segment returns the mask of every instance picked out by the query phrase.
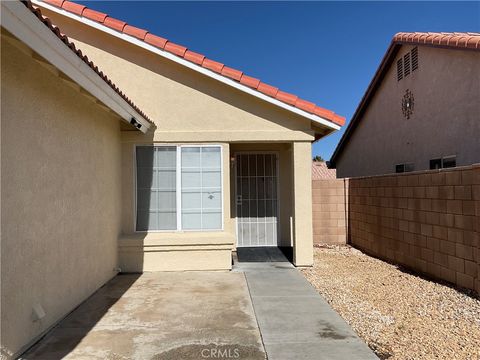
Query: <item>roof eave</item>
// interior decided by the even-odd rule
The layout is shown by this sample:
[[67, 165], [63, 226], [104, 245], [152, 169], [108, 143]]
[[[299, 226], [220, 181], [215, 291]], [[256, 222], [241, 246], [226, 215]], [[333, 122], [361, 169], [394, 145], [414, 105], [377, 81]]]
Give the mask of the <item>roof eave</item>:
[[20, 1], [1, 1], [2, 15], [2, 26], [35, 53], [39, 55], [52, 65], [61, 73], [65, 74], [78, 85], [119, 116], [126, 122], [130, 124], [134, 118], [137, 124], [136, 129], [145, 133], [151, 128], [152, 124], [117, 93], [92, 69], [69, 48], [44, 24]]

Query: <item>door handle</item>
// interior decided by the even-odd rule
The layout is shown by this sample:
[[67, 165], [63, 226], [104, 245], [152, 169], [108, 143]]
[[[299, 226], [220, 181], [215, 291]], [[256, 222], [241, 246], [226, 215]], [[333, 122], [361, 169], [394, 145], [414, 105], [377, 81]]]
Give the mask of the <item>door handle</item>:
[[237, 195], [236, 199], [236, 203], [237, 205], [241, 205], [242, 203], [242, 197], [241, 195]]

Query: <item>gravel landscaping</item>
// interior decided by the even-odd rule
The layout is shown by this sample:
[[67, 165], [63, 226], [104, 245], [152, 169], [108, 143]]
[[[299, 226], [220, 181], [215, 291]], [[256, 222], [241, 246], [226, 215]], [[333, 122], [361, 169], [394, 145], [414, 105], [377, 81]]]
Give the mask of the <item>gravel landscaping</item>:
[[398, 267], [368, 256], [351, 247], [314, 248], [315, 263], [314, 267], [301, 270], [303, 274], [381, 359], [480, 359], [480, 300], [472, 293], [464, 293], [448, 286], [418, 276]]

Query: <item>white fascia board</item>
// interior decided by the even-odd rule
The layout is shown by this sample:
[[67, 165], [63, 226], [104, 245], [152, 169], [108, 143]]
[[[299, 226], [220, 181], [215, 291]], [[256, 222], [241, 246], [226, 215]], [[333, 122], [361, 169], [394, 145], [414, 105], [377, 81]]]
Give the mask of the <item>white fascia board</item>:
[[45, 59], [104, 104], [130, 124], [132, 117], [143, 126], [139, 129], [145, 134], [152, 125], [102, 79], [102, 78], [70, 49], [23, 4], [18, 1], [0, 1], [2, 13], [1, 16], [1, 26], [10, 32], [26, 45]]
[[31, 0], [35, 4], [51, 11], [75, 20], [116, 37], [154, 53], [203, 74], [230, 86], [294, 113], [310, 120], [315, 123], [320, 124], [334, 130], [340, 130], [340, 126], [332, 122], [314, 114], [309, 113], [296, 107], [287, 104], [233, 80], [172, 54], [149, 44], [132, 36], [120, 32], [94, 21], [38, 0]]

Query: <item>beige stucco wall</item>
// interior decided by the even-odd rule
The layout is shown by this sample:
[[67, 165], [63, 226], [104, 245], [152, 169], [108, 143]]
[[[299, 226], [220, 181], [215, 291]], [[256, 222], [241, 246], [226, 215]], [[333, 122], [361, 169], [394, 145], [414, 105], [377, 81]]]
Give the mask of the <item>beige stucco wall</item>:
[[[310, 142], [314, 140], [314, 133], [309, 120], [261, 100], [141, 48], [73, 20], [45, 10], [45, 14], [51, 18], [119, 87], [127, 92], [129, 97], [153, 119], [157, 126], [155, 132], [144, 136], [128, 131], [122, 133], [122, 200], [122, 235], [120, 239], [120, 267], [125, 271], [175, 270], [202, 269], [230, 269], [231, 259], [224, 257], [225, 246], [235, 247], [235, 217], [231, 211], [230, 166], [230, 156], [232, 149], [280, 149], [281, 186], [282, 192], [280, 219], [282, 245], [293, 244], [292, 225], [295, 221], [292, 198], [297, 195], [309, 197], [311, 206], [311, 197], [301, 193], [310, 187], [311, 177], [309, 168], [298, 167], [296, 172], [298, 188], [293, 192], [293, 170], [291, 149], [297, 141], [305, 144], [298, 148], [298, 157], [310, 164], [311, 158]], [[194, 143], [198, 144], [213, 143], [223, 145], [224, 171], [224, 231], [207, 233], [190, 232], [152, 233], [148, 234], [134, 233], [134, 177], [133, 146], [139, 143]], [[225, 260], [206, 262], [202, 260], [204, 246], [208, 246], [210, 251], [217, 251], [218, 258]], [[304, 234], [298, 238], [298, 243], [306, 241], [306, 247], [311, 246], [311, 230], [306, 229]], [[299, 217], [305, 215], [299, 206]], [[181, 246], [177, 245], [182, 241], [188, 242]], [[311, 222], [300, 227], [311, 226]]]
[[42, 11], [72, 39], [121, 89], [125, 90], [133, 101], [150, 116], [157, 126], [154, 137], [154, 141], [162, 142], [211, 141], [229, 142], [238, 141], [305, 141], [314, 139], [310, 120], [266, 102], [151, 52], [76, 21], [44, 9]]
[[294, 247], [293, 256], [293, 261], [296, 266], [313, 266], [313, 237], [312, 212], [311, 161], [311, 142], [295, 142], [293, 145], [292, 154], [293, 184], [292, 188], [293, 208], [293, 243]]
[[[30, 57], [8, 43], [2, 37], [1, 80], [1, 314], [1, 339], [2, 355], [15, 354], [70, 311], [116, 274], [117, 260], [117, 240], [120, 229], [120, 153], [120, 131], [119, 118], [101, 108], [92, 101], [69, 86]], [[41, 320], [33, 321], [31, 307], [40, 304], [46, 314]]]
[[[396, 80], [396, 61], [407, 52], [411, 50], [413, 46], [402, 46], [386, 76], [377, 91], [364, 115], [361, 119], [336, 163], [337, 177], [350, 177], [390, 173], [395, 172], [395, 164], [415, 163], [415, 170], [429, 169], [429, 160], [444, 156], [457, 155], [457, 166], [466, 165], [480, 162], [480, 57], [479, 51], [448, 50], [423, 46], [418, 46], [419, 68], [400, 81]], [[403, 116], [401, 106], [402, 98], [408, 88], [414, 94], [414, 111], [409, 120]]]

